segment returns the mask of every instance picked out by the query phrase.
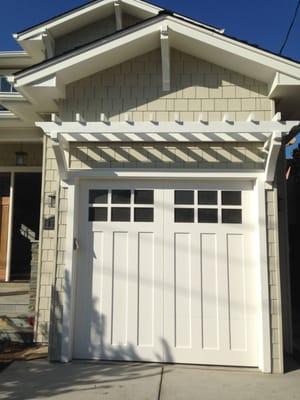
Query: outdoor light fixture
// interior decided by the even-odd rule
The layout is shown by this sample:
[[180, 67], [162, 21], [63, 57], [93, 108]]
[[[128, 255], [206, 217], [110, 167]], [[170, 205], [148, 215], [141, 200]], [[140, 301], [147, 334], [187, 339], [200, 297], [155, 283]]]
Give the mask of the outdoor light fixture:
[[27, 156], [28, 154], [22, 150], [22, 144], [19, 152], [18, 150], [15, 154], [16, 158], [15, 162], [17, 167], [18, 166], [25, 166], [27, 161]]
[[56, 193], [50, 193], [48, 196], [48, 207], [51, 208], [55, 208], [56, 204]]

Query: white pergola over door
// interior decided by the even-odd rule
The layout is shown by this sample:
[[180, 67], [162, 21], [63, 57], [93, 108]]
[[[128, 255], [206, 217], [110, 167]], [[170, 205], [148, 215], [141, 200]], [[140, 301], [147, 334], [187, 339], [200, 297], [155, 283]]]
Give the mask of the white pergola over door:
[[257, 271], [258, 265], [254, 259], [254, 246], [255, 230], [253, 204], [253, 189], [250, 183], [212, 183], [145, 181], [110, 182], [106, 181], [86, 181], [81, 186], [80, 194], [79, 243], [75, 313], [74, 358], [147, 361], [254, 366], [258, 365], [258, 346]]

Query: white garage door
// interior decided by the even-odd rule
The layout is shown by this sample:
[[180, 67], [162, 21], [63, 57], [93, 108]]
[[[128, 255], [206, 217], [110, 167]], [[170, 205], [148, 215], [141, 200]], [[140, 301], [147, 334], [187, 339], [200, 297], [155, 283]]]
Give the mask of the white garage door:
[[214, 184], [170, 181], [166, 182], [106, 182], [88, 181], [81, 184], [80, 199], [79, 240], [74, 341], [74, 358], [147, 361], [250, 366], [258, 366], [257, 314], [257, 268], [255, 244], [255, 209], [251, 183]]

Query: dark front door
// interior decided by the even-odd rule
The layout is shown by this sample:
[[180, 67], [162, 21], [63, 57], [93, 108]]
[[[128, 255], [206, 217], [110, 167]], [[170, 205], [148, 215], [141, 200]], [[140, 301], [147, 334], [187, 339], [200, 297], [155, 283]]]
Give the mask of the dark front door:
[[0, 173], [0, 281], [4, 281], [6, 277], [7, 257], [8, 235], [9, 218], [10, 196], [10, 173]]
[[32, 242], [39, 239], [40, 202], [41, 200], [41, 173], [16, 173], [15, 176], [14, 202], [13, 211], [13, 229], [12, 242], [11, 265], [11, 280], [28, 280], [30, 277], [31, 255], [31, 248]]

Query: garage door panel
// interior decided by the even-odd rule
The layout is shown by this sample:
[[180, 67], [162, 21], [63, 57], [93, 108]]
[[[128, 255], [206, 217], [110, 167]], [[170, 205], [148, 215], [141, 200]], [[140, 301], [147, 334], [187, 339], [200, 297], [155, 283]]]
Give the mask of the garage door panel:
[[[246, 190], [241, 190], [241, 185], [208, 185], [203, 183], [149, 182], [139, 185], [134, 181], [126, 184], [110, 183], [85, 183], [82, 187], [81, 202], [82, 208], [103, 207], [94, 202], [106, 200], [107, 214], [91, 212], [89, 213], [105, 220], [87, 222], [86, 214], [81, 214], [81, 260], [79, 264], [77, 305], [76, 310], [76, 335], [74, 355], [80, 358], [101, 358], [106, 359], [253, 366], [258, 365], [257, 348], [257, 276], [254, 247], [253, 192], [246, 184]], [[112, 210], [125, 205], [127, 209], [125, 220], [115, 221], [124, 215]], [[88, 195], [90, 189], [94, 190], [92, 197]]]
[[128, 232], [113, 232], [113, 248], [112, 281], [112, 294], [113, 298], [112, 303], [112, 323], [111, 344], [116, 345], [127, 344], [127, 326], [128, 294]]
[[231, 350], [247, 350], [247, 336], [246, 303], [245, 276], [244, 242], [244, 237], [240, 234], [227, 234], [227, 269], [228, 275], [229, 297], [228, 307], [229, 317], [230, 347]]
[[182, 348], [191, 348], [191, 303], [192, 299], [191, 290], [191, 237], [190, 233], [175, 233], [174, 238], [174, 252], [175, 256], [174, 265], [174, 285], [172, 285], [174, 289], [174, 303], [175, 315], [174, 313], [175, 321], [175, 338], [174, 336], [175, 347]]
[[154, 232], [139, 232], [138, 235], [138, 332], [138, 346], [154, 346], [154, 328], [155, 296], [154, 298], [155, 290], [155, 261], [154, 257], [155, 253], [154, 246]]
[[214, 350], [219, 349], [219, 314], [218, 275], [217, 252], [217, 235], [214, 233], [202, 233], [200, 237], [201, 260], [202, 284], [201, 290], [202, 294], [202, 337], [203, 349], [209, 350], [214, 349]]

